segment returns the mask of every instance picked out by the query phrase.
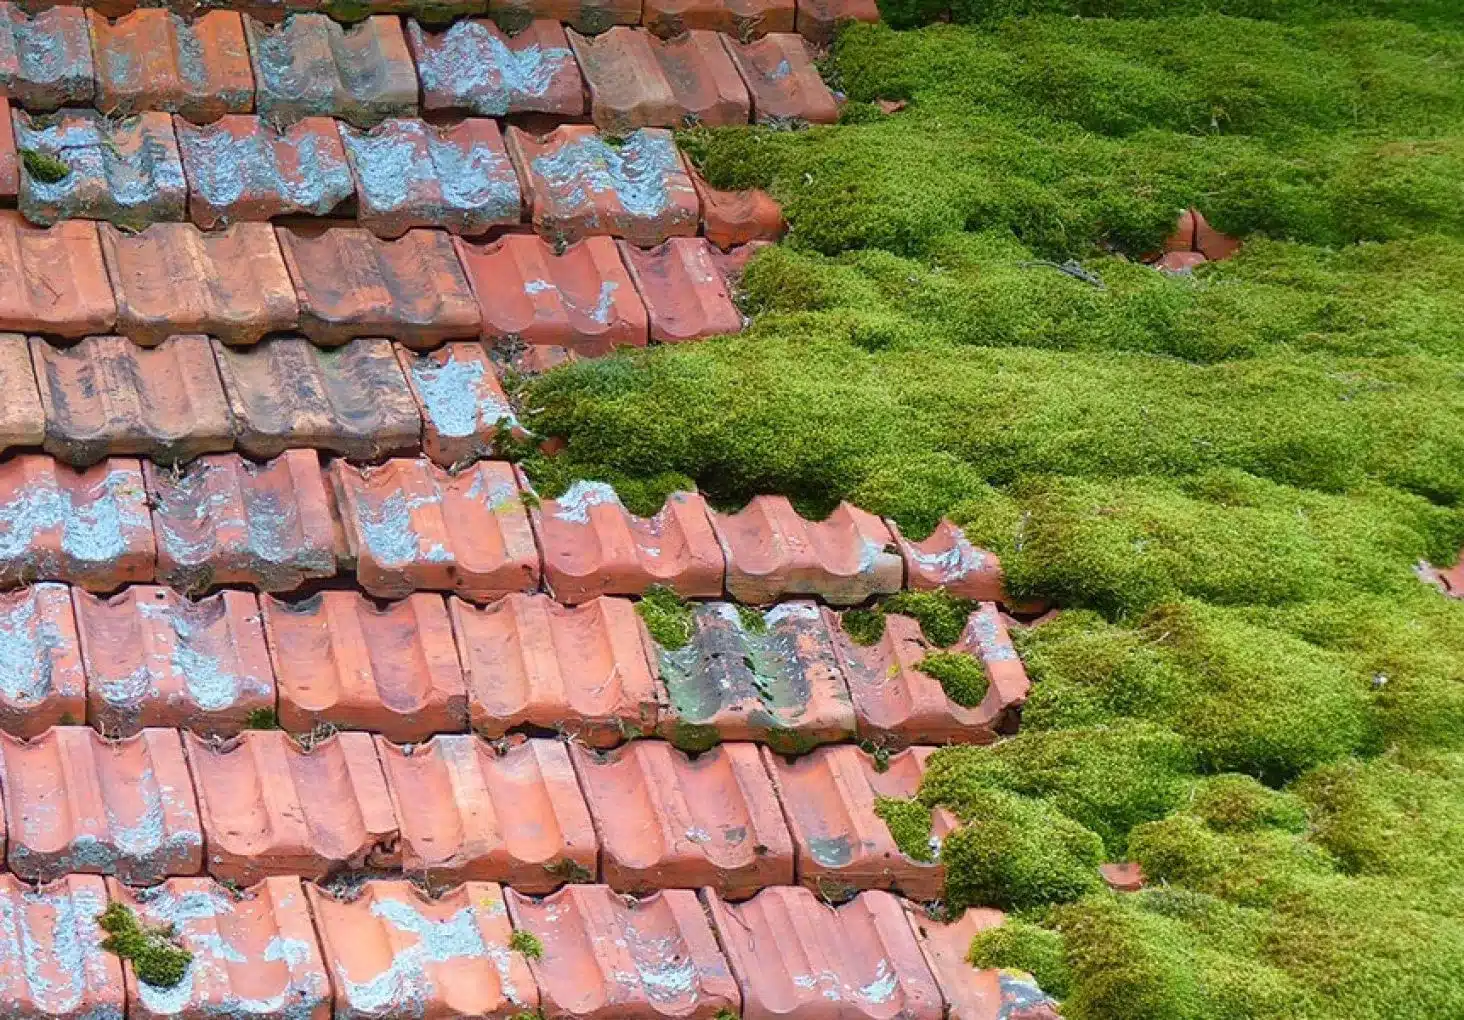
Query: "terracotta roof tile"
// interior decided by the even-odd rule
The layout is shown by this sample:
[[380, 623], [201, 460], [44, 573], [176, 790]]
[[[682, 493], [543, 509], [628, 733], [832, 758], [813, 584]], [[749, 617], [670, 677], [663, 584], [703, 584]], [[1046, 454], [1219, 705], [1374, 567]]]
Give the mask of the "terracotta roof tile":
[[642, 900], [626, 900], [604, 885], [572, 885], [542, 900], [533, 900], [511, 889], [506, 894], [514, 927], [534, 933], [543, 945], [542, 957], [528, 961], [540, 988], [543, 1015], [556, 1019], [612, 1020], [617, 1017], [673, 1017], [688, 1020], [711, 1020], [720, 1012], [739, 1015], [740, 994], [695, 891], [670, 889]]
[[774, 33], [752, 42], [742, 43], [724, 35], [723, 40], [752, 97], [753, 119], [760, 124], [803, 122], [814, 124], [832, 124], [838, 120], [838, 105], [811, 59], [804, 38], [796, 34]]
[[449, 467], [492, 455], [500, 429], [523, 434], [514, 411], [499, 382], [496, 370], [479, 342], [451, 342], [433, 352], [415, 353], [399, 346], [397, 353], [423, 421], [423, 452], [440, 466]]
[[1011, 640], [1005, 621], [994, 603], [982, 603], [969, 617], [957, 649], [975, 657], [982, 663], [989, 685], [988, 693], [980, 708], [987, 713], [1005, 712], [1020, 707], [1028, 695], [1030, 684], [1023, 664]]
[[270, 333], [294, 328], [300, 315], [295, 292], [272, 227], [263, 223], [241, 223], [205, 233], [190, 223], [156, 223], [137, 233], [125, 233], [107, 223], [100, 226], [102, 247], [118, 305], [117, 331], [144, 345], [155, 345], [170, 335], [207, 333], [233, 345], [249, 345]]
[[537, 232], [556, 243], [569, 243], [590, 235], [606, 234], [653, 246], [674, 235], [694, 235], [699, 221], [699, 207], [693, 187], [669, 130], [644, 128], [630, 133], [617, 148], [587, 125], [562, 125], [541, 139], [511, 126], [507, 146], [530, 192], [532, 222]]
[[16, 447], [33, 447], [41, 445], [45, 436], [45, 414], [37, 384], [26, 337], [22, 335], [0, 333], [0, 393], [5, 393], [5, 400], [0, 402], [0, 451]]
[[854, 605], [875, 595], [899, 592], [903, 583], [903, 564], [891, 533], [882, 519], [844, 502], [826, 519], [815, 523], [800, 516], [785, 496], [757, 496], [737, 513], [711, 513], [711, 519], [727, 560], [726, 590], [734, 599], [751, 604], [765, 604], [789, 594], [818, 595], [831, 604]]
[[639, 517], [626, 510], [611, 486], [604, 483], [578, 481], [556, 499], [542, 501], [530, 511], [543, 553], [547, 586], [559, 601], [575, 604], [604, 594], [641, 594], [653, 585], [665, 585], [688, 597], [720, 597], [725, 562], [708, 518], [706, 500], [697, 492], [673, 492], [655, 516]]
[[362, 469], [337, 461], [331, 467], [349, 548], [362, 588], [381, 598], [401, 597], [415, 590], [453, 591], [475, 601], [489, 600], [511, 592], [537, 589], [540, 572], [539, 555], [511, 464], [483, 460], [455, 476], [424, 459], [399, 459]]
[[244, 20], [256, 85], [258, 114], [274, 123], [289, 123], [307, 116], [332, 116], [366, 128], [388, 117], [414, 115], [417, 107], [417, 79], [399, 19], [393, 16], [371, 16], [349, 29], [318, 13], [293, 13], [281, 26], [267, 26], [250, 16]]
[[119, 741], [110, 741], [87, 726], [58, 726], [25, 743], [0, 733], [0, 765], [4, 771], [4, 798], [10, 838], [8, 861], [11, 872], [30, 881], [45, 881], [70, 873], [114, 875], [130, 884], [149, 884], [171, 875], [196, 875], [202, 866], [203, 844], [193, 787], [177, 731], [155, 728]]
[[290, 450], [263, 465], [232, 454], [205, 456], [179, 472], [144, 462], [145, 479], [152, 504], [159, 580], [183, 591], [202, 592], [219, 585], [246, 585], [266, 591], [291, 591], [307, 579], [335, 576], [334, 526], [329, 493], [315, 450]]
[[327, 117], [308, 117], [281, 129], [252, 114], [229, 114], [210, 125], [196, 126], [176, 117], [174, 124], [189, 189], [188, 203], [190, 219], [206, 230], [233, 221], [260, 221], [296, 214], [326, 216], [356, 193], [336, 121]]
[[721, 740], [756, 740], [793, 754], [819, 743], [848, 739], [854, 734], [854, 715], [827, 626], [817, 606], [810, 602], [787, 602], [761, 614], [763, 622], [751, 630], [738, 606], [721, 602], [699, 605], [696, 610], [696, 634], [682, 650], [659, 650], [660, 674], [669, 695], [670, 709], [662, 713], [659, 729], [664, 736], [688, 750], [700, 750]]
[[337, 349], [321, 350], [302, 337], [280, 337], [249, 348], [231, 348], [215, 343], [214, 349], [242, 452], [261, 458], [275, 457], [291, 447], [308, 447], [365, 460], [417, 449], [422, 423], [390, 342], [384, 339], [357, 339]]
[[367, 730], [400, 742], [424, 741], [435, 733], [467, 730], [468, 722], [467, 698], [450, 620], [441, 595], [422, 593], [382, 607], [353, 591], [326, 591], [294, 604], [264, 597], [264, 622], [279, 686], [279, 724], [292, 733], [308, 733], [320, 725]]
[[823, 903], [805, 887], [773, 887], [746, 903], [733, 905], [709, 896], [710, 910], [725, 951], [742, 992], [744, 1020], [854, 1020], [898, 1017], [902, 1020], [941, 1020], [943, 1009], [941, 996], [897, 897], [882, 891], [870, 891], [837, 908]]
[[620, 242], [620, 248], [633, 280], [648, 310], [651, 340], [663, 343], [675, 343], [740, 332], [744, 319], [732, 301], [724, 277], [711, 257], [709, 243], [705, 238], [676, 237], [652, 249], [642, 249]]
[[650, 640], [631, 602], [605, 597], [575, 608], [561, 606], [547, 596], [514, 594], [481, 609], [452, 598], [449, 603], [468, 690], [472, 726], [476, 731], [495, 738], [519, 727], [560, 729], [593, 746], [613, 746], [628, 737], [651, 732], [657, 721], [658, 699], [654, 669], [649, 654]]
[[319, 880], [341, 869], [398, 866], [397, 826], [370, 734], [347, 732], [330, 735], [306, 751], [281, 730], [246, 730], [233, 740], [219, 746], [188, 732], [183, 737], [197, 792], [207, 845], [207, 871], [221, 881], [246, 885], [266, 876], [294, 874]]
[[784, 234], [786, 227], [779, 204], [767, 193], [759, 189], [727, 191], [712, 188], [694, 169], [692, 177], [702, 208], [702, 229], [708, 241], [723, 249], [759, 240], [776, 241]]
[[645, 0], [641, 23], [661, 37], [672, 38], [686, 31], [699, 29], [727, 33], [738, 38], [754, 38], [770, 32], [793, 32], [795, 25], [795, 0]]
[[798, 0], [796, 21], [797, 31], [814, 46], [825, 47], [832, 43], [838, 27], [848, 22], [879, 23], [880, 13], [876, 0]]
[[493, 18], [508, 31], [516, 31], [536, 19], [548, 19], [564, 23], [583, 33], [600, 33], [617, 24], [632, 25], [639, 23], [641, 14], [641, 0], [488, 0], [488, 11]]
[[155, 348], [143, 348], [121, 336], [92, 336], [63, 349], [33, 336], [29, 344], [46, 418], [44, 449], [71, 465], [88, 466], [110, 456], [138, 454], [169, 463], [189, 460], [203, 453], [232, 448], [232, 422], [208, 340], [201, 336], [174, 336]]
[[[822, 748], [791, 762], [764, 749], [764, 760], [776, 786], [796, 844], [798, 881], [826, 898], [840, 899], [857, 889], [895, 889], [923, 902], [940, 898], [944, 890], [944, 864], [913, 860], [899, 849], [885, 822], [875, 814], [876, 798], [911, 798], [917, 793], [932, 747], [911, 747], [890, 757], [885, 771], [879, 771], [873, 758], [853, 744]], [[958, 822], [946, 809], [934, 809], [931, 840], [941, 840]]]
[[581, 358], [572, 350], [561, 346], [551, 345], [519, 344], [511, 346], [509, 350], [503, 353], [504, 359], [513, 370], [523, 375], [538, 375], [565, 364], [571, 363]]
[[486, 245], [476, 245], [457, 239], [457, 249], [479, 304], [484, 337], [516, 337], [531, 346], [556, 345], [587, 356], [606, 354], [618, 346], [646, 346], [649, 317], [613, 242], [608, 236], [588, 237], [556, 255], [552, 247], [536, 236], [510, 233]]
[[156, 559], [141, 468], [136, 460], [110, 459], [85, 470], [74, 470], [44, 455], [20, 455], [0, 464], [0, 584], [7, 587], [38, 580], [67, 581], [95, 591], [111, 591], [127, 583], [152, 581]]
[[208, 122], [228, 113], [248, 113], [253, 106], [254, 86], [241, 16], [233, 10], [212, 10], [189, 21], [168, 10], [140, 8], [113, 22], [93, 9], [88, 14], [96, 77], [96, 106], [112, 116], [154, 111], [174, 112], [192, 121]]
[[165, 587], [133, 586], [109, 598], [100, 598], [78, 591], [74, 593], [76, 616], [88, 681], [88, 721], [107, 735], [131, 735], [148, 726], [187, 728], [204, 734], [233, 735], [244, 727], [252, 714], [274, 710], [275, 688], [256, 595], [247, 592], [228, 591], [194, 602]]
[[361, 228], [302, 229], [281, 227], [276, 232], [300, 302], [300, 330], [319, 344], [337, 345], [359, 336], [390, 336], [413, 348], [434, 347], [448, 339], [478, 337], [480, 329], [479, 309], [453, 249], [452, 238], [442, 231], [415, 229], [394, 240], [384, 240]]
[[1029, 975], [1010, 969], [978, 969], [967, 960], [972, 941], [977, 933], [1001, 924], [1005, 918], [999, 910], [970, 907], [958, 919], [945, 923], [936, 922], [916, 906], [906, 903], [905, 909], [915, 935], [945, 1001], [950, 1020], [1058, 1020], [1056, 1004], [1044, 994]]
[[402, 869], [440, 883], [474, 880], [501, 881], [528, 892], [546, 892], [581, 873], [593, 878], [597, 867], [597, 840], [564, 743], [551, 740], [527, 740], [501, 753], [475, 734], [446, 734], [421, 744], [402, 747], [375, 738], [401, 828]]
[[0, 200], [11, 206], [17, 198], [19, 185], [20, 164], [14, 141], [13, 125], [9, 101], [5, 96], [0, 95]]
[[5, 1003], [9, 1017], [55, 1020], [93, 1020], [122, 1017], [124, 1007], [123, 973], [117, 957], [101, 948], [103, 936], [95, 920], [108, 904], [104, 879], [94, 875], [68, 875], [40, 888], [24, 885], [12, 875], [0, 875], [0, 916], [6, 918], [4, 936], [0, 938], [0, 1001]]
[[231, 889], [209, 878], [174, 878], [149, 889], [130, 889], [115, 880], [107, 881], [111, 900], [129, 906], [143, 924], [171, 929], [177, 944], [193, 955], [180, 983], [172, 988], [158, 988], [140, 981], [130, 960], [125, 966], [129, 1017], [144, 1020], [250, 1016], [280, 1020], [330, 1020], [331, 992], [301, 881], [293, 876], [268, 878], [246, 890]]
[[21, 176], [19, 202], [22, 213], [32, 222], [46, 224], [65, 219], [98, 219], [138, 228], [148, 223], [185, 219], [186, 182], [169, 114], [156, 112], [113, 122], [97, 111], [69, 109], [58, 114], [55, 122], [37, 128], [29, 114], [19, 109], [13, 112], [16, 146], [63, 158], [71, 171], [62, 179], [44, 183], [25, 171]]
[[907, 584], [910, 588], [923, 590], [945, 588], [957, 597], [995, 602], [1003, 598], [1003, 576], [1000, 564], [995, 554], [974, 546], [959, 527], [944, 518], [925, 540], [913, 541], [905, 537], [894, 522], [887, 520], [906, 565]]
[[47, 728], [71, 720], [80, 722], [86, 717], [86, 681], [70, 593], [64, 584], [43, 583], [0, 594], [0, 650], [7, 667], [0, 679], [0, 730], [25, 739], [37, 737]]
[[31, 15], [15, 3], [0, 2], [0, 90], [13, 99], [17, 105], [33, 111], [47, 111], [70, 105], [91, 105], [94, 93], [92, 51], [84, 9], [77, 6], [55, 6]]
[[[764, 240], [754, 240], [725, 251], [715, 247], [711, 249], [710, 255], [730, 289], [735, 291], [750, 260], [761, 250], [770, 246], [772, 242]], [[710, 222], [704, 219], [704, 229], [712, 230]]]
[[382, 1017], [465, 1018], [507, 1018], [536, 1010], [538, 991], [522, 954], [510, 949], [511, 930], [500, 886], [487, 882], [470, 882], [433, 900], [407, 881], [371, 880], [352, 896], [338, 898], [317, 886], [307, 886], [335, 994], [335, 1020], [375, 1020]]
[[694, 31], [665, 42], [644, 29], [620, 26], [593, 38], [569, 32], [570, 41], [585, 75], [592, 101], [591, 112], [597, 128], [610, 133], [621, 134], [643, 127], [713, 126], [749, 123], [750, 113], [749, 93], [715, 32]]
[[581, 75], [561, 25], [556, 20], [536, 19], [515, 35], [506, 35], [491, 19], [461, 19], [442, 32], [426, 31], [415, 19], [407, 22], [407, 35], [421, 82], [424, 111], [454, 110], [482, 117], [538, 113], [577, 118], [586, 112]]
[[794, 873], [793, 845], [775, 790], [753, 743], [725, 743], [693, 759], [662, 740], [638, 740], [603, 755], [574, 744], [571, 752], [602, 848], [602, 872], [605, 882], [618, 891], [640, 893], [674, 887], [711, 887], [729, 898], [742, 899], [769, 885], [792, 884]]
[[0, 210], [0, 330], [31, 332], [71, 338], [110, 331], [116, 320], [116, 307], [101, 250], [96, 223], [72, 219], [48, 228], [33, 226], [14, 210]]

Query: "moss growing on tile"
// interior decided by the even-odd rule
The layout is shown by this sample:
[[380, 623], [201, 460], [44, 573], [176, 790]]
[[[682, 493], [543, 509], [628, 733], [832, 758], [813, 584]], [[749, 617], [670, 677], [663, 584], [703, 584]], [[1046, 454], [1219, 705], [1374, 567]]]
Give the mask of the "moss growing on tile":
[[565, 857], [544, 865], [545, 872], [567, 884], [581, 884], [592, 883], [595, 879], [595, 875], [578, 861]]
[[512, 932], [509, 942], [510, 950], [517, 952], [530, 959], [540, 959], [543, 955], [543, 944], [539, 937], [534, 933], [524, 929], [517, 929]]
[[938, 648], [949, 648], [961, 639], [969, 614], [977, 607], [972, 601], [955, 597], [943, 588], [930, 591], [907, 590], [887, 597], [881, 605], [885, 613], [898, 613], [912, 617], [918, 621], [925, 638]]
[[753, 635], [761, 635], [767, 633], [767, 623], [762, 611], [754, 607], [739, 604], [737, 608], [740, 624], [744, 632]]
[[43, 184], [59, 183], [69, 177], [72, 171], [70, 165], [61, 157], [32, 148], [22, 148], [20, 152], [22, 164], [25, 171], [32, 179]]
[[877, 817], [884, 821], [897, 847], [908, 857], [915, 861], [930, 862], [935, 858], [931, 842], [932, 821], [930, 808], [915, 799], [881, 797], [876, 798], [874, 810]]
[[883, 637], [885, 629], [885, 617], [883, 611], [878, 607], [867, 609], [855, 609], [847, 610], [840, 615], [843, 629], [853, 643], [860, 646], [874, 646]]
[[664, 649], [672, 651], [685, 647], [694, 638], [696, 627], [694, 609], [690, 603], [668, 587], [656, 585], [648, 589], [637, 604], [636, 610], [644, 622], [652, 638]]
[[1013, 968], [1031, 973], [1044, 992], [1058, 999], [1067, 998], [1071, 979], [1064, 957], [1063, 941], [1059, 933], [1019, 918], [1008, 918], [1001, 924], [977, 933], [973, 938], [968, 957], [969, 963], [978, 968]]
[[245, 728], [255, 730], [276, 730], [281, 728], [276, 710], [272, 708], [258, 708], [250, 711], [245, 722]]
[[973, 657], [963, 652], [932, 652], [924, 657], [917, 666], [919, 671], [937, 680], [949, 699], [962, 707], [973, 708], [979, 705], [986, 695], [988, 682], [984, 667]]
[[171, 927], [155, 927], [142, 924], [133, 910], [126, 904], [114, 900], [97, 918], [98, 925], [106, 934], [101, 948], [131, 963], [139, 981], [156, 988], [173, 988], [182, 981], [192, 961], [192, 954], [177, 943]]

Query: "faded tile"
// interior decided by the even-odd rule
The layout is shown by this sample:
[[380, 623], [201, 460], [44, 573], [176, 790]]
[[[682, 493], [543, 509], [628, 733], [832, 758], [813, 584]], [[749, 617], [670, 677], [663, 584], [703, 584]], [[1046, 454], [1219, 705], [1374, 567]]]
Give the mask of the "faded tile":
[[967, 909], [957, 920], [936, 922], [923, 910], [907, 902], [906, 914], [947, 1006], [947, 1016], [952, 1020], [1059, 1020], [1058, 1004], [1043, 993], [1029, 974], [1018, 970], [974, 967], [968, 959], [973, 939], [978, 933], [1004, 923], [1004, 917], [999, 910], [974, 907]]
[[880, 21], [880, 11], [876, 0], [797, 0], [796, 29], [813, 46], [826, 47], [833, 42], [837, 30], [841, 25], [853, 22], [876, 23]]
[[268, 26], [249, 16], [244, 20], [256, 84], [258, 114], [273, 123], [288, 124], [307, 116], [337, 117], [359, 127], [368, 127], [388, 117], [411, 116], [417, 112], [417, 86], [415, 70], [398, 17], [374, 15], [348, 28], [319, 13], [298, 13], [290, 15], [281, 26]]
[[13, 124], [9, 100], [4, 95], [0, 95], [0, 201], [7, 205], [13, 204], [18, 196], [20, 168], [20, 161], [14, 141]]
[[0, 210], [0, 330], [51, 335], [69, 338], [109, 332], [115, 323], [116, 307], [101, 250], [97, 224], [86, 220], [68, 220], [48, 228], [33, 226], [15, 210]]
[[660, 37], [671, 39], [689, 30], [705, 30], [728, 34], [738, 39], [752, 39], [771, 32], [792, 32], [795, 27], [795, 0], [645, 0], [641, 23]]
[[43, 583], [0, 594], [0, 730], [23, 739], [34, 739], [51, 726], [83, 722], [86, 717], [86, 680], [70, 593], [66, 585]]
[[423, 452], [437, 464], [448, 468], [492, 455], [501, 435], [511, 433], [521, 436], [525, 434], [499, 382], [496, 370], [480, 343], [473, 341], [451, 342], [433, 352], [413, 353], [401, 347], [397, 352], [423, 421]]
[[484, 118], [536, 113], [579, 118], [586, 111], [580, 72], [559, 21], [543, 19], [532, 21], [516, 35], [507, 35], [488, 18], [461, 19], [442, 32], [426, 31], [415, 19], [407, 22], [407, 35], [421, 82], [424, 111], [459, 111]]
[[757, 189], [726, 191], [712, 188], [693, 168], [691, 175], [701, 203], [702, 215], [702, 230], [708, 241], [722, 249], [726, 249], [756, 241], [778, 241], [786, 229], [780, 206], [767, 192]]
[[0, 405], [0, 452], [15, 447], [33, 447], [41, 445], [45, 436], [45, 414], [37, 384], [26, 337], [22, 335], [0, 333], [0, 390], [7, 397]]
[[146, 111], [174, 112], [191, 121], [209, 122], [227, 113], [248, 113], [255, 94], [241, 16], [233, 10], [212, 10], [190, 21], [168, 10], [142, 7], [113, 22], [93, 9], [87, 13], [96, 70], [96, 107], [110, 116], [128, 116]]
[[517, 31], [538, 19], [547, 19], [567, 24], [586, 34], [600, 33], [617, 24], [632, 25], [639, 23], [641, 12], [641, 0], [488, 0], [488, 13], [508, 31]]
[[739, 332], [744, 322], [742, 314], [733, 303], [724, 277], [711, 257], [711, 244], [704, 238], [676, 237], [655, 248], [641, 249], [620, 241], [621, 253], [648, 312], [651, 340], [662, 343], [677, 343]]
[[957, 597], [985, 601], [1000, 601], [1004, 598], [1002, 568], [995, 554], [974, 546], [959, 527], [944, 518], [926, 539], [913, 541], [904, 536], [893, 521], [886, 520], [905, 561], [908, 587], [915, 589], [944, 588]]
[[834, 124], [838, 118], [838, 104], [810, 57], [805, 39], [797, 34], [774, 33], [752, 42], [742, 43], [724, 35], [723, 40], [751, 95], [753, 118], [757, 124], [783, 125], [805, 123], [812, 124]]
[[104, 937], [95, 920], [108, 905], [104, 879], [94, 875], [67, 875], [36, 889], [7, 874], [0, 876], [0, 949], [0, 999], [10, 1017], [55, 1020], [120, 1020], [124, 1011], [123, 971], [118, 958], [100, 947]]
[[31, 15], [14, 3], [0, 1], [0, 92], [11, 98], [17, 106], [33, 111], [49, 111], [65, 106], [90, 106], [94, 91], [92, 52], [85, 10], [78, 6], [54, 6]]
[[569, 31], [569, 39], [585, 76], [591, 97], [591, 115], [597, 129], [612, 134], [624, 134], [643, 127], [671, 128], [747, 124], [750, 119], [750, 99], [746, 87], [715, 32], [693, 31], [666, 42], [644, 29], [619, 26], [592, 38]]

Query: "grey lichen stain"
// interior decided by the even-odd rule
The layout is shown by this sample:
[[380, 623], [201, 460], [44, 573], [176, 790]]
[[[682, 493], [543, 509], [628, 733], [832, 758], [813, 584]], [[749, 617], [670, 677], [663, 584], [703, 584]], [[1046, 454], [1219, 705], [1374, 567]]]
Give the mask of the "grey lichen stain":
[[968, 645], [975, 644], [983, 661], [989, 663], [1014, 660], [1018, 658], [1015, 648], [1010, 642], [1002, 639], [998, 629], [999, 620], [994, 609], [974, 611], [968, 619], [963, 641]]
[[617, 947], [627, 952], [635, 969], [633, 973], [618, 971], [614, 973], [617, 983], [632, 988], [638, 985], [650, 1002], [664, 1008], [678, 1003], [694, 1004], [699, 996], [699, 976], [695, 961], [683, 940], [675, 935], [659, 934], [649, 930], [643, 931], [633, 920], [624, 926], [624, 936], [615, 940]]
[[945, 584], [956, 582], [979, 570], [986, 569], [995, 559], [993, 555], [972, 545], [962, 532], [956, 530], [951, 545], [933, 552], [924, 551], [910, 542], [904, 547], [921, 571], [932, 575]]
[[[146, 65], [133, 59], [134, 51], [124, 38], [112, 43], [106, 32], [96, 38], [97, 76], [100, 84], [135, 101], [125, 105], [128, 112], [139, 112], [143, 108], [136, 101], [145, 98], [140, 92], [172, 94], [167, 99], [209, 95], [212, 89], [203, 47], [190, 22], [170, 12], [168, 42], [175, 44], [170, 61], [159, 61], [159, 54], [149, 54]], [[160, 64], [176, 72], [176, 80], [167, 82], [167, 88], [160, 89], [155, 81]], [[165, 102], [158, 109], [173, 109], [175, 105]]]
[[413, 20], [408, 25], [423, 91], [446, 96], [454, 108], [466, 109], [475, 115], [501, 117], [511, 113], [539, 111], [543, 104], [533, 102], [546, 96], [558, 75], [574, 70], [574, 89], [579, 89], [579, 78], [571, 52], [566, 47], [542, 47], [535, 43], [517, 50], [508, 47], [494, 31], [474, 19], [460, 20], [439, 37], [431, 37]]
[[109, 987], [108, 957], [100, 948], [101, 935], [94, 920], [106, 906], [104, 895], [87, 888], [73, 891], [64, 885], [46, 889], [0, 892], [0, 970], [22, 983], [21, 1000], [31, 999], [38, 1016], [75, 1017], [79, 1020], [122, 1020], [120, 1005], [95, 1005], [84, 1013], [81, 1009], [89, 994]]
[[180, 123], [179, 140], [192, 188], [211, 206], [219, 209], [260, 193], [280, 197], [283, 212], [302, 212], [317, 216], [326, 215], [355, 193], [348, 166], [317, 132], [300, 128], [281, 133], [262, 121], [257, 131], [238, 137], [219, 124], [197, 128]]
[[[0, 54], [4, 53], [6, 41], [13, 43], [13, 56], [0, 64], [13, 62], [14, 79], [0, 71], [0, 85], [4, 85], [14, 99], [26, 98], [25, 109], [39, 108], [34, 101], [39, 94], [46, 94], [48, 106], [91, 102], [93, 86], [92, 55], [85, 32], [85, 24], [80, 18], [70, 19], [73, 12], [52, 8], [30, 19], [11, 3], [0, 16]], [[63, 24], [75, 25], [78, 31], [67, 31]]]
[[442, 436], [454, 438], [471, 437], [480, 427], [491, 431], [496, 423], [508, 428], [517, 428], [519, 423], [511, 407], [504, 401], [498, 399], [494, 390], [483, 386], [486, 368], [484, 362], [450, 357], [444, 362], [432, 357], [417, 357], [410, 362], [412, 377], [432, 424]]
[[559, 520], [579, 525], [587, 525], [589, 521], [589, 512], [594, 506], [607, 505], [619, 507], [622, 503], [611, 485], [601, 482], [577, 480], [555, 501], [556, 509], [553, 516]]
[[809, 839], [809, 854], [820, 865], [826, 867], [840, 867], [848, 865], [853, 860], [853, 850], [849, 837], [845, 834], [832, 837], [814, 837]]
[[11, 709], [22, 709], [40, 704], [52, 693], [54, 682], [54, 656], [63, 645], [63, 640], [55, 621], [39, 615], [37, 595], [47, 589], [65, 589], [55, 585], [39, 585], [26, 590], [18, 601], [0, 607], [0, 695]]
[[149, 129], [139, 117], [111, 122], [95, 111], [70, 110], [55, 123], [36, 129], [29, 117], [17, 116], [14, 120], [17, 147], [63, 158], [72, 172], [55, 180], [42, 180], [25, 173], [22, 180], [22, 211], [31, 219], [45, 223], [65, 218], [100, 218], [135, 227], [156, 220], [181, 220], [186, 186], [181, 162], [172, 140], [171, 124], [166, 138]]
[[[103, 480], [78, 493], [72, 487], [59, 485], [55, 477], [35, 479], [11, 499], [0, 505], [0, 574], [12, 577], [25, 576], [72, 580], [92, 569], [109, 565], [128, 552], [128, 535], [151, 527], [140, 480], [136, 475], [117, 470], [108, 472]], [[59, 556], [50, 550], [57, 543], [60, 548]]]
[[574, 139], [531, 161], [533, 173], [545, 188], [550, 206], [563, 214], [592, 205], [594, 195], [610, 194], [631, 216], [654, 218], [672, 206], [673, 177], [683, 175], [675, 146], [669, 133], [640, 129], [631, 133], [620, 147], [612, 146], [600, 135], [588, 135]]
[[370, 124], [388, 116], [414, 114], [416, 96], [402, 91], [407, 82], [393, 80], [394, 67], [376, 45], [372, 27], [365, 21], [347, 30], [324, 14], [292, 14], [279, 28], [249, 26], [249, 42], [257, 86], [258, 113], [274, 120], [292, 121], [308, 116], [337, 116], [356, 124]]
[[399, 486], [379, 499], [368, 493], [362, 493], [355, 501], [356, 516], [364, 544], [376, 561], [384, 565], [401, 566], [417, 561], [423, 540], [412, 524], [412, 513], [418, 510], [441, 503], [441, 495], [434, 493], [409, 497]]

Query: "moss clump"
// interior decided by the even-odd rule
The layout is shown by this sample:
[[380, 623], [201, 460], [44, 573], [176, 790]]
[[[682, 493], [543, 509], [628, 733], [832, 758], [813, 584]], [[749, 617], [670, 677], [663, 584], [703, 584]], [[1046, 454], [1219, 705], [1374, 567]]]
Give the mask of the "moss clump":
[[543, 955], [543, 944], [539, 937], [534, 933], [524, 929], [517, 929], [512, 932], [509, 942], [510, 951], [518, 952], [530, 959], [540, 959]]
[[972, 965], [979, 968], [1013, 968], [1031, 973], [1044, 992], [1058, 999], [1067, 998], [1070, 984], [1070, 975], [1066, 966], [1062, 937], [1054, 931], [1018, 918], [1009, 918], [1001, 924], [978, 933], [973, 939], [968, 958]]
[[931, 842], [932, 821], [930, 808], [914, 799], [882, 797], [876, 797], [875, 814], [885, 822], [896, 845], [908, 857], [916, 861], [929, 862], [935, 858]]
[[845, 611], [841, 616], [842, 627], [852, 642], [860, 646], [873, 646], [883, 637], [885, 626], [884, 612], [877, 608], [872, 609], [853, 609]]
[[979, 705], [987, 693], [988, 681], [984, 668], [975, 658], [966, 653], [954, 652], [933, 652], [925, 656], [917, 667], [920, 671], [937, 680], [949, 699], [962, 707], [973, 708]]
[[593, 882], [595, 878], [594, 874], [582, 864], [570, 858], [565, 857], [544, 865], [545, 872], [567, 884], [584, 884]]
[[193, 954], [176, 943], [171, 926], [161, 927], [144, 926], [130, 907], [114, 900], [97, 918], [98, 926], [107, 934], [102, 943], [102, 948], [131, 963], [139, 980], [155, 988], [173, 988], [182, 981], [193, 959]]
[[767, 633], [767, 624], [766, 619], [761, 611], [754, 607], [738, 605], [737, 609], [741, 626], [744, 632], [751, 635], [761, 635]]
[[977, 606], [972, 601], [955, 597], [943, 588], [929, 591], [908, 590], [891, 596], [883, 601], [882, 608], [887, 613], [897, 613], [910, 616], [917, 620], [926, 639], [938, 648], [947, 648], [959, 641], [964, 631], [968, 616]]
[[56, 155], [31, 148], [22, 148], [20, 152], [23, 168], [30, 177], [39, 183], [48, 184], [58, 183], [69, 177], [72, 171], [68, 163]]
[[1241, 831], [1272, 827], [1295, 833], [1301, 832], [1306, 826], [1305, 805], [1294, 795], [1267, 788], [1251, 777], [1231, 774], [1212, 777], [1197, 783], [1189, 809], [1208, 826], [1218, 831]]
[[250, 711], [246, 719], [245, 728], [256, 730], [275, 730], [281, 728], [277, 713], [274, 708], [258, 708]]
[[694, 610], [691, 604], [668, 587], [657, 585], [647, 590], [636, 606], [637, 613], [641, 616], [652, 638], [664, 649], [672, 651], [685, 647], [693, 638], [696, 627]]

